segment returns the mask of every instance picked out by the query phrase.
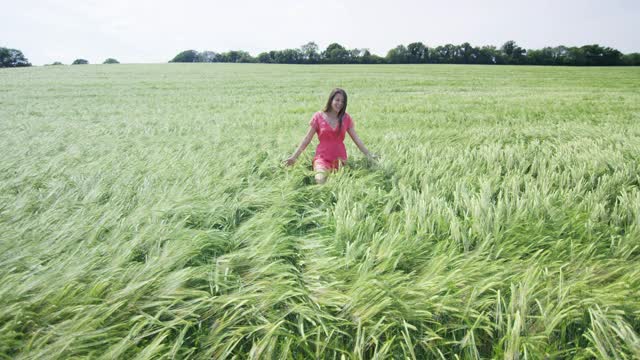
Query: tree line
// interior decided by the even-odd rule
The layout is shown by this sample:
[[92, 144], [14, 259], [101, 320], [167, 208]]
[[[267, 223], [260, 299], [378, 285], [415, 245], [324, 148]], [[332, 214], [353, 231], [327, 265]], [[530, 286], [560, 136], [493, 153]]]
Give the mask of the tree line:
[[187, 50], [179, 53], [169, 62], [206, 62], [301, 64], [488, 64], [535, 65], [594, 66], [615, 66], [620, 65], [635, 66], [640, 65], [640, 53], [624, 54], [615, 49], [594, 44], [577, 47], [558, 46], [527, 50], [517, 45], [515, 41], [506, 41], [500, 48], [493, 46], [472, 46], [466, 42], [460, 45], [448, 44], [431, 48], [420, 42], [416, 42], [406, 45], [400, 45], [392, 49], [383, 57], [373, 54], [367, 49], [348, 49], [337, 43], [332, 43], [323, 51], [312, 41], [296, 49], [275, 50], [261, 53], [254, 58], [247, 51], [237, 50], [222, 52]]
[[[0, 47], [0, 68], [9, 67], [27, 67], [32, 65], [20, 50], [3, 47]], [[88, 60], [82, 59], [77, 59], [73, 61], [72, 65], [78, 65], [89, 64]], [[108, 58], [102, 64], [120, 64], [117, 60], [112, 58]], [[57, 61], [47, 65], [63, 65], [61, 62]]]
[[[493, 46], [471, 46], [468, 42], [458, 45], [448, 44], [431, 48], [420, 42], [414, 42], [407, 45], [399, 45], [388, 51], [384, 57], [373, 54], [367, 49], [348, 49], [337, 43], [332, 43], [323, 51], [312, 41], [296, 49], [275, 50], [261, 53], [255, 58], [245, 51], [237, 50], [222, 52], [187, 50], [179, 53], [170, 62], [197, 62], [210, 63], [214, 62], [237, 63], [313, 64], [490, 64], [588, 66], [640, 66], [640, 53], [624, 54], [613, 48], [601, 46], [597, 44], [574, 47], [558, 46], [539, 49], [525, 49], [517, 45], [515, 41], [506, 41], [500, 48]], [[31, 66], [31, 64], [20, 50], [0, 47], [0, 67], [16, 67]], [[118, 64], [117, 59], [109, 58], [103, 64]], [[76, 59], [73, 64], [88, 64], [88, 60]], [[62, 65], [59, 61], [51, 65]]]

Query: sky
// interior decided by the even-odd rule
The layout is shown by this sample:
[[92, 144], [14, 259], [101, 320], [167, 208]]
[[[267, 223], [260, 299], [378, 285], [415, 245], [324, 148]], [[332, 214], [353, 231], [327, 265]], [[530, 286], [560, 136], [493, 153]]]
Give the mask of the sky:
[[420, 41], [430, 47], [468, 42], [474, 46], [492, 45], [498, 47], [510, 39], [525, 49], [539, 49], [546, 46], [577, 46], [597, 44], [614, 48], [624, 53], [640, 52], [640, 31], [635, 25], [640, 21], [640, 0], [544, 0], [528, 1], [506, 0], [392, 0], [328, 0], [318, 1], [296, 0], [171, 0], [0, 0], [0, 47], [20, 49], [33, 65], [42, 65], [58, 61], [68, 64], [79, 58], [101, 64], [106, 58], [115, 58], [122, 63], [165, 63], [184, 50], [225, 52], [231, 50], [244, 50], [255, 56], [264, 51], [297, 48], [313, 40], [322, 51], [334, 41], [349, 49], [365, 48], [382, 57], [393, 47]]

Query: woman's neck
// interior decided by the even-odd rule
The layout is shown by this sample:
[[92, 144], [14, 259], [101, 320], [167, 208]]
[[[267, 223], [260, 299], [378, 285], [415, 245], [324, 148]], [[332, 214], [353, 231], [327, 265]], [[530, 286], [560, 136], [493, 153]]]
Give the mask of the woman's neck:
[[337, 113], [333, 110], [329, 110], [331, 111], [326, 111], [325, 113], [326, 115], [331, 117], [336, 118], [338, 117], [338, 113]]

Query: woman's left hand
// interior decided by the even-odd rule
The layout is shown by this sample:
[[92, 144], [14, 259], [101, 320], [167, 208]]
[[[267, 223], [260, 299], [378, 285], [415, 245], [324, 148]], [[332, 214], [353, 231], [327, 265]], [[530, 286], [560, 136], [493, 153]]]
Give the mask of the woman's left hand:
[[377, 161], [379, 158], [380, 157], [376, 154], [371, 153], [367, 154], [367, 159], [371, 161]]

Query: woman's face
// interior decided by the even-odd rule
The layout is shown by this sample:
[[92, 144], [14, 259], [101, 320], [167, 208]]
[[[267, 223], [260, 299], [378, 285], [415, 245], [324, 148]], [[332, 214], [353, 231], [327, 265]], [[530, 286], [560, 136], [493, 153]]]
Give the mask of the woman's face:
[[343, 108], [344, 104], [344, 97], [341, 93], [337, 93], [333, 98], [332, 102], [331, 103], [332, 109], [335, 113], [339, 113], [342, 108]]

